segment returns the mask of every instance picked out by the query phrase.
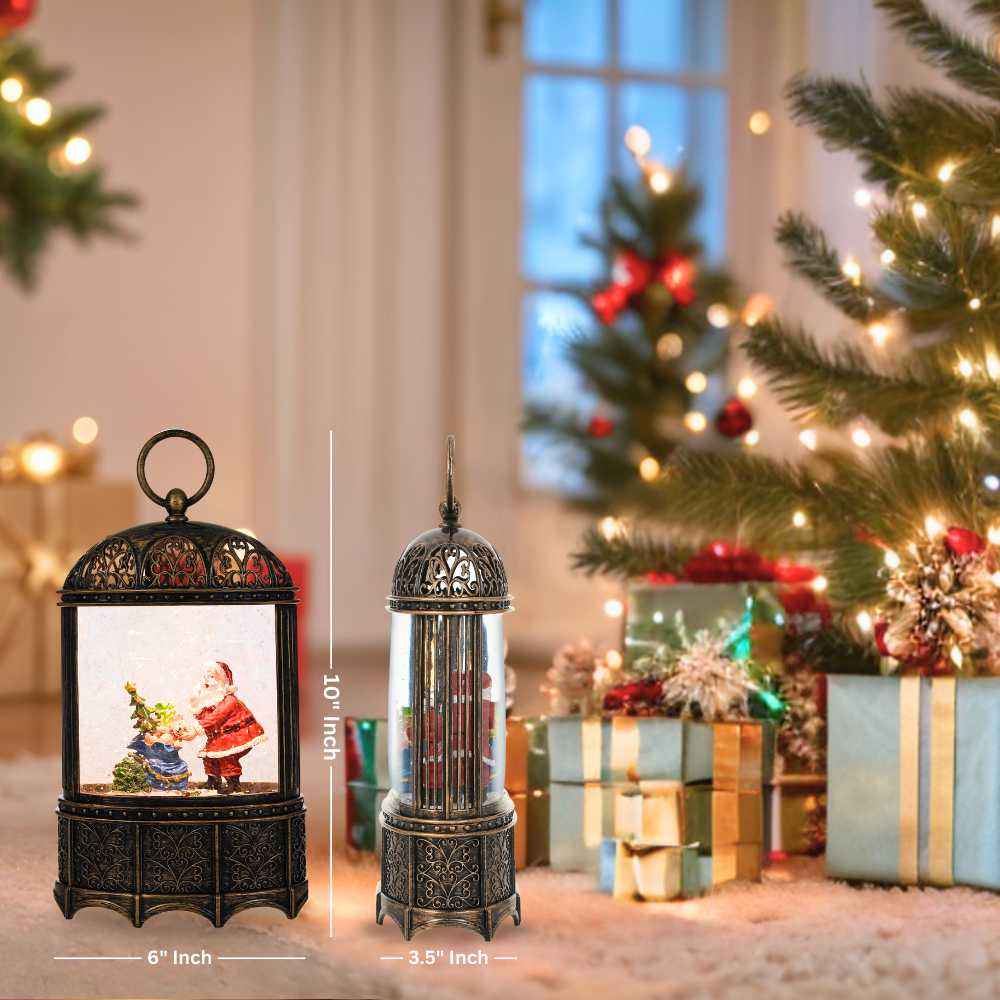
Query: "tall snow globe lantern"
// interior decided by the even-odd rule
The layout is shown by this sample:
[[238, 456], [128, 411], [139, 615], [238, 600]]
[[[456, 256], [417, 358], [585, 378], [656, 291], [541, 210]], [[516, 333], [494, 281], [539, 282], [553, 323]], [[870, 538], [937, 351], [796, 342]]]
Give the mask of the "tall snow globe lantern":
[[508, 914], [520, 924], [520, 901], [515, 879], [513, 802], [504, 789], [505, 745], [505, 707], [502, 614], [511, 609], [505, 569], [490, 543], [460, 524], [461, 507], [453, 489], [454, 437], [447, 437], [447, 493], [440, 506], [441, 525], [417, 537], [404, 551], [395, 569], [388, 609], [392, 614], [389, 692], [389, 765], [391, 788], [381, 807], [382, 877], [377, 889], [376, 915], [379, 925], [390, 915], [408, 940], [421, 931], [440, 926], [460, 926], [481, 933], [487, 941]]
[[[206, 495], [214, 476], [214, 461], [207, 444], [191, 432], [174, 429], [155, 434], [138, 454], [137, 475], [144, 494], [167, 510], [166, 520], [125, 529], [95, 544], [73, 567], [62, 590], [63, 792], [58, 805], [58, 876], [53, 893], [67, 920], [83, 907], [100, 906], [121, 912], [138, 927], [153, 914], [178, 909], [199, 912], [220, 927], [233, 914], [253, 906], [274, 906], [294, 918], [307, 898], [304, 803], [300, 794], [295, 586], [281, 561], [249, 532], [187, 519], [186, 510]], [[145, 475], [145, 461], [152, 446], [169, 437], [185, 438], [200, 447], [207, 465], [205, 480], [193, 497], [172, 488], [163, 499], [151, 490]]]

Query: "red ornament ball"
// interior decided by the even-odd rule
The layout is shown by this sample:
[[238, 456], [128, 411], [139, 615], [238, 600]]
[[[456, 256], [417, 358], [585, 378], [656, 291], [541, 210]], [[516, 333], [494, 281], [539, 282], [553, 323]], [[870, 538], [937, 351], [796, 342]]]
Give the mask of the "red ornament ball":
[[0, 38], [18, 29], [28, 22], [33, 17], [35, 6], [35, 0], [0, 0]]
[[960, 527], [950, 527], [947, 532], [945, 538], [945, 546], [953, 556], [963, 557], [983, 553], [987, 547], [986, 539], [977, 533], [968, 529]]
[[715, 425], [718, 432], [726, 438], [738, 438], [753, 427], [753, 417], [747, 406], [739, 398], [731, 398], [723, 406], [716, 418]]
[[602, 439], [610, 436], [614, 429], [614, 423], [610, 418], [602, 414], [595, 414], [591, 419], [589, 423], [588, 429], [590, 436], [596, 439]]

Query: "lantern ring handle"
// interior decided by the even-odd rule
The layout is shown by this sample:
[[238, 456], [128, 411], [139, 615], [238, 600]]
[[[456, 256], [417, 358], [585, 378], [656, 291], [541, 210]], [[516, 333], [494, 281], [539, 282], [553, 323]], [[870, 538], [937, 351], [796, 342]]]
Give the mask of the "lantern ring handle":
[[[137, 476], [140, 486], [147, 497], [153, 502], [167, 509], [168, 513], [167, 521], [187, 521], [185, 513], [186, 508], [202, 499], [212, 484], [215, 471], [214, 458], [208, 446], [200, 437], [189, 431], [181, 429], [169, 429], [160, 432], [149, 439], [140, 451], [137, 462]], [[151, 489], [145, 476], [145, 462], [150, 451], [158, 442], [171, 437], [179, 437], [191, 441], [201, 450], [206, 462], [206, 474], [202, 485], [194, 495], [188, 498], [182, 489], [171, 489], [166, 498], [162, 498]]]

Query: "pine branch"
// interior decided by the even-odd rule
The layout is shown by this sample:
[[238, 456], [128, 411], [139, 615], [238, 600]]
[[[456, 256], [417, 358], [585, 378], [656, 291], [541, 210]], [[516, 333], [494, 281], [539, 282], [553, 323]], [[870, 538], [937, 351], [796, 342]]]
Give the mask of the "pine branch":
[[626, 580], [642, 577], [651, 573], [683, 575], [685, 566], [696, 551], [693, 547], [669, 543], [643, 532], [630, 532], [628, 536], [618, 536], [609, 540], [598, 530], [590, 530], [583, 538], [583, 549], [572, 556], [573, 569], [581, 570], [589, 576], [600, 574]]
[[876, 7], [888, 15], [891, 26], [902, 33], [924, 62], [940, 69], [959, 86], [995, 101], [1000, 101], [1000, 63], [992, 53], [962, 35], [929, 10], [922, 0], [876, 0]]
[[893, 304], [879, 292], [860, 283], [856, 284], [843, 272], [839, 256], [828, 244], [822, 230], [799, 213], [787, 213], [781, 217], [776, 228], [776, 238], [786, 251], [790, 266], [801, 276], [812, 283], [830, 302], [850, 317], [861, 322], [870, 322], [881, 317], [891, 310]]

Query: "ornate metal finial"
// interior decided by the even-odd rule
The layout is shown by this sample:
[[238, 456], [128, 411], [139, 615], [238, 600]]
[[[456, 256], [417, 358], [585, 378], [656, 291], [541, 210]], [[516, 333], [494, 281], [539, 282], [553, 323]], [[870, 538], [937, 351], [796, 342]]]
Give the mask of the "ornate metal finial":
[[[137, 475], [140, 486], [148, 498], [168, 511], [167, 522], [184, 522], [188, 520], [185, 513], [187, 508], [200, 500], [207, 492], [214, 478], [214, 459], [210, 450], [203, 440], [191, 432], [180, 429], [170, 429], [158, 433], [148, 440], [141, 450], [137, 462]], [[183, 490], [176, 488], [170, 489], [165, 500], [153, 492], [149, 486], [145, 474], [145, 462], [149, 452], [155, 444], [169, 437], [180, 437], [191, 441], [199, 447], [206, 459], [206, 475], [202, 485], [190, 499]]]
[[447, 435], [447, 467], [446, 471], [447, 483], [447, 490], [446, 495], [439, 505], [439, 513], [442, 518], [441, 527], [461, 527], [459, 520], [462, 509], [460, 502], [454, 493], [454, 462], [455, 440], [454, 435]]

